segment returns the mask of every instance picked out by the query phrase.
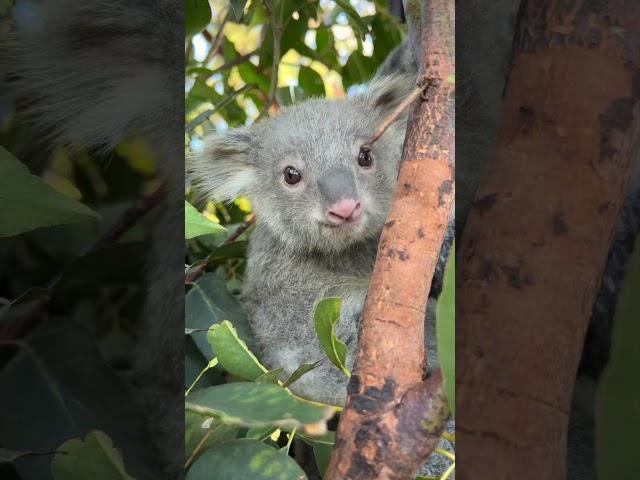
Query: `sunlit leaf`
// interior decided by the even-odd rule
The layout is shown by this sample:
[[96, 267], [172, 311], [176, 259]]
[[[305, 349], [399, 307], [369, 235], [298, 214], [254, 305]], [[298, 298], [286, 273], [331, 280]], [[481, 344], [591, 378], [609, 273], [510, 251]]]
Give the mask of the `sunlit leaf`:
[[185, 239], [189, 239], [204, 235], [217, 233], [226, 230], [219, 224], [211, 221], [188, 202], [185, 200]]

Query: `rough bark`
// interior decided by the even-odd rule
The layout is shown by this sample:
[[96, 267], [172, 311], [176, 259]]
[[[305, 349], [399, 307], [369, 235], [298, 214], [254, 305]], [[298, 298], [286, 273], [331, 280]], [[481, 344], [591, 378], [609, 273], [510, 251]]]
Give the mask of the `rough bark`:
[[622, 0], [610, 2], [541, 0], [522, 3], [498, 142], [488, 168], [488, 174], [478, 192], [462, 237], [457, 280], [457, 449], [465, 454], [456, 471], [461, 479], [565, 479], [566, 437], [571, 395], [586, 330], [637, 148], [640, 131], [640, 3], [635, 0]]
[[424, 348], [424, 322], [427, 298], [440, 248], [453, 206], [454, 190], [453, 180], [454, 130], [453, 2], [446, 0], [423, 2], [422, 29], [421, 79], [429, 84], [425, 94], [415, 102], [409, 121], [395, 199], [379, 243], [376, 263], [364, 310], [354, 370], [348, 388], [348, 399], [338, 427], [336, 444], [326, 476], [328, 480], [373, 479], [408, 479], [424, 462], [435, 446], [449, 416], [449, 412], [439, 372], [423, 382]]

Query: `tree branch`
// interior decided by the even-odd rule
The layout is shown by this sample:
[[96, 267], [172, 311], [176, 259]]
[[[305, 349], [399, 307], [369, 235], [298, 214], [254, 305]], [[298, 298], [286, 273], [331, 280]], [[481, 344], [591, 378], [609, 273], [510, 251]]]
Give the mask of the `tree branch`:
[[406, 480], [422, 465], [435, 446], [450, 416], [439, 371], [423, 382], [424, 346], [424, 324], [427, 298], [442, 242], [453, 207], [454, 101], [452, 27], [441, 19], [452, 14], [453, 2], [446, 0], [422, 2], [422, 35], [421, 76], [433, 80], [425, 96], [418, 95], [408, 125], [395, 198], [378, 246], [378, 253], [364, 310], [354, 370], [349, 383], [347, 402], [338, 426], [336, 446], [332, 454], [326, 480], [380, 479]]
[[566, 475], [568, 413], [584, 338], [634, 162], [640, 136], [640, 49], [628, 47], [640, 39], [640, 2], [558, 2], [554, 0], [525, 0], [520, 9], [497, 144], [463, 232], [459, 255], [463, 261], [457, 279], [457, 324], [456, 341], [458, 445], [466, 454], [458, 469], [459, 478], [531, 480], [535, 479], [564, 480]]

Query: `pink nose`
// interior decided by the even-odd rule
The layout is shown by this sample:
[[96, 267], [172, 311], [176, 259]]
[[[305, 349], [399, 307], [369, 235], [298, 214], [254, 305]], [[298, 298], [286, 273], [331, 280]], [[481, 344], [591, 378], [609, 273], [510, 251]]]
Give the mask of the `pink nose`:
[[327, 219], [333, 224], [338, 225], [347, 222], [353, 221], [357, 219], [361, 216], [362, 210], [360, 203], [354, 199], [348, 198], [343, 198], [332, 205], [327, 212]]

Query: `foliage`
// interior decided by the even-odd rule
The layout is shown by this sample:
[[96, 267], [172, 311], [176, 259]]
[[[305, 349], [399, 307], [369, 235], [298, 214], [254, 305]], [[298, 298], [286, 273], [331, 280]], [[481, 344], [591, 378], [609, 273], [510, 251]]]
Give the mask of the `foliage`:
[[[145, 418], [127, 386], [144, 296], [143, 281], [151, 230], [157, 213], [152, 207], [129, 228], [107, 239], [107, 234], [140, 199], [153, 193], [160, 186], [154, 159], [146, 145], [136, 138], [122, 143], [111, 153], [69, 149], [37, 131], [25, 119], [25, 105], [10, 97], [6, 88], [0, 88], [0, 392], [0, 405], [7, 414], [0, 423], [0, 478], [11, 480], [61, 480], [79, 474], [84, 478], [154, 478], [154, 459]], [[0, 43], [4, 49], [10, 16], [19, 2], [22, 15], [28, 15], [31, 2], [8, 1], [0, 1]]]
[[[294, 412], [306, 402], [290, 394], [287, 387], [317, 365], [305, 364], [284, 381], [281, 368], [269, 372], [252, 352], [253, 345], [247, 320], [238, 297], [246, 268], [245, 251], [251, 228], [242, 231], [251, 215], [251, 206], [244, 197], [226, 205], [201, 202], [189, 186], [185, 197], [204, 217], [225, 227], [226, 231], [187, 235], [187, 278], [191, 279], [186, 296], [186, 325], [185, 335], [188, 371], [186, 377], [188, 479], [200, 478], [214, 464], [225, 469], [224, 479], [249, 478], [302, 478], [289, 453], [291, 443], [310, 445], [315, 463], [302, 462], [300, 466], [311, 477], [324, 474], [336, 434], [326, 430], [325, 422], [333, 410], [315, 403], [306, 406], [324, 414], [317, 423], [307, 424]], [[241, 125], [248, 125], [289, 105], [314, 96], [340, 98], [368, 81], [393, 47], [400, 43], [404, 35], [403, 27], [387, 13], [385, 1], [296, 2], [291, 0], [266, 0], [262, 1], [212, 1], [212, 20], [205, 30], [191, 37], [187, 47], [185, 112], [187, 150], [199, 151], [205, 135]], [[348, 375], [345, 365], [346, 346], [335, 336], [335, 325], [339, 321], [340, 299], [326, 299], [317, 304], [316, 324], [319, 340], [331, 361]], [[261, 455], [271, 470], [247, 469]], [[278, 412], [283, 404], [288, 404], [286, 422]], [[187, 24], [199, 24], [198, 19], [187, 19]], [[194, 448], [195, 438], [204, 439]]]

